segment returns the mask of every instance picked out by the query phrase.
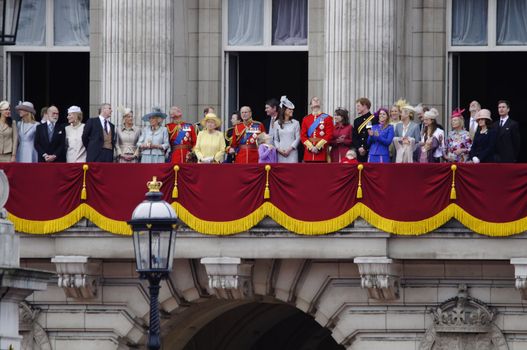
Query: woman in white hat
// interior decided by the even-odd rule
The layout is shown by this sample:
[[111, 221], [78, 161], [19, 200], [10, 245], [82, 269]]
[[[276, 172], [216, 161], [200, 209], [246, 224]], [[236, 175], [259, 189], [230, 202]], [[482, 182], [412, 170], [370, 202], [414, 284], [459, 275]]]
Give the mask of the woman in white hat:
[[143, 128], [141, 135], [137, 144], [138, 148], [141, 152], [141, 163], [165, 163], [165, 153], [170, 146], [167, 128], [161, 125], [162, 120], [168, 116], [162, 112], [160, 108], [155, 107], [152, 112], [142, 117], [143, 121], [148, 121], [150, 125]]
[[139, 158], [139, 153], [137, 150], [137, 143], [141, 134], [140, 128], [134, 125], [133, 111], [129, 108], [120, 108], [119, 110], [122, 114], [122, 125], [115, 129], [117, 138], [116, 141], [117, 163], [136, 163]]
[[428, 111], [424, 113], [423, 122], [424, 127], [423, 130], [423, 138], [420, 143], [421, 149], [419, 159], [419, 163], [438, 163], [440, 158], [434, 156], [436, 152], [443, 143], [444, 134], [441, 129], [438, 128], [436, 120], [439, 115], [438, 111], [434, 107]]
[[86, 150], [83, 144], [82, 140], [82, 136], [84, 128], [84, 124], [82, 123], [83, 115], [80, 107], [76, 106], [72, 106], [68, 108], [68, 113], [67, 118], [69, 125], [65, 128], [66, 136], [66, 145], [67, 149], [66, 154], [66, 162], [71, 163], [81, 163], [86, 162]]
[[473, 143], [469, 153], [469, 160], [474, 163], [487, 162], [494, 162], [495, 145], [497, 133], [496, 129], [492, 127], [491, 112], [487, 109], [482, 109], [476, 113], [475, 118], [478, 124], [478, 127], [474, 137]]
[[413, 163], [413, 155], [416, 148], [420, 141], [421, 137], [419, 127], [419, 125], [412, 121], [415, 110], [411, 105], [405, 105], [401, 107], [401, 122], [395, 125], [393, 144], [395, 148], [395, 163]]
[[274, 145], [277, 151], [279, 163], [298, 163], [298, 153], [297, 149], [300, 142], [300, 124], [297, 120], [293, 119], [293, 115], [295, 107], [293, 103], [288, 100], [286, 96], [282, 96], [280, 100], [280, 107], [278, 113], [278, 119], [275, 121], [272, 129], [274, 133]]
[[17, 149], [16, 162], [35, 163], [38, 161], [38, 156], [34, 146], [34, 142], [37, 124], [35, 117], [36, 112], [32, 103], [25, 101], [15, 107], [15, 109], [18, 113], [21, 119], [17, 124], [19, 135], [18, 134], [19, 144]]
[[224, 135], [216, 129], [221, 126], [221, 121], [214, 113], [208, 113], [201, 122], [203, 129], [198, 135], [194, 151], [199, 163], [222, 163], [223, 161], [226, 147]]
[[11, 118], [11, 114], [10, 105], [8, 101], [1, 101], [0, 104], [0, 162], [14, 162], [16, 159], [16, 154], [18, 143], [18, 131], [16, 125]]

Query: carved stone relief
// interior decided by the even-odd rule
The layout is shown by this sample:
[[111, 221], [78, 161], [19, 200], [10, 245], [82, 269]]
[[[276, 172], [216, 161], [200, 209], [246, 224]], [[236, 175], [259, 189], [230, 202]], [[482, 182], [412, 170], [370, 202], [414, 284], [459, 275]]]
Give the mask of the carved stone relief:
[[41, 325], [37, 322], [38, 315], [40, 311], [37, 309], [33, 309], [27, 302], [22, 302], [19, 309], [20, 315], [20, 330], [23, 337], [21, 345], [21, 350], [51, 350], [52, 348], [47, 333]]
[[495, 315], [495, 311], [482, 302], [469, 296], [465, 285], [461, 285], [457, 296], [447, 300], [431, 311], [435, 323], [429, 328], [420, 344], [419, 350], [508, 350], [508, 345], [501, 331], [493, 322]]

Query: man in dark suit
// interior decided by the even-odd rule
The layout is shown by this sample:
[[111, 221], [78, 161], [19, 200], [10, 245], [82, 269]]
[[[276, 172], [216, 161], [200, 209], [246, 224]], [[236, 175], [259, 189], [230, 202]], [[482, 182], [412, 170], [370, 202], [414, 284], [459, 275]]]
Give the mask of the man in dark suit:
[[47, 110], [47, 121], [38, 125], [35, 133], [34, 146], [37, 152], [38, 158], [38, 162], [66, 162], [66, 148], [65, 144], [66, 140], [65, 135], [65, 124], [57, 124], [59, 112], [56, 106], [50, 106]]
[[274, 139], [274, 123], [278, 118], [279, 105], [279, 101], [274, 98], [272, 98], [265, 102], [265, 109], [266, 117], [263, 121], [263, 124], [267, 133], [271, 135], [272, 139]]
[[110, 121], [112, 111], [111, 104], [105, 103], [99, 107], [99, 116], [95, 118], [90, 118], [87, 122], [83, 130], [82, 141], [87, 151], [87, 162], [113, 162], [113, 157], [116, 137], [115, 130], [115, 126]]
[[505, 100], [500, 100], [498, 103], [498, 111], [500, 118], [494, 125], [497, 129], [497, 135], [495, 147], [495, 158], [496, 162], [505, 163], [510, 163], [517, 162], [520, 149], [520, 137], [519, 126], [517, 122], [509, 118], [510, 102]]

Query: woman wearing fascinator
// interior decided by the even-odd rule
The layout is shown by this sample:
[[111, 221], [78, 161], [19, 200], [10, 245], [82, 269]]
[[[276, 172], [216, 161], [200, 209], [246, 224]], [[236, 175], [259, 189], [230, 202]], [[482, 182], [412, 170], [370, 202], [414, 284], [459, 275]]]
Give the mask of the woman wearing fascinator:
[[298, 163], [298, 153], [297, 149], [300, 142], [300, 125], [297, 120], [293, 119], [293, 115], [295, 106], [285, 95], [281, 97], [278, 118], [274, 123], [273, 127], [274, 137], [274, 145], [277, 151], [279, 163]]

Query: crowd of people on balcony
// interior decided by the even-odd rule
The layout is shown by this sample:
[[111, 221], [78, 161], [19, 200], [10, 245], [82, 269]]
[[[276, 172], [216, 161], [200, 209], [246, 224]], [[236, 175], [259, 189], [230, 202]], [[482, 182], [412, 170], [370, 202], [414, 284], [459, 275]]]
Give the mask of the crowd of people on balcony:
[[[23, 102], [14, 107], [19, 119], [14, 122], [9, 101], [0, 101], [0, 162], [53, 162], [184, 163], [188, 162], [211, 163], [298, 163], [299, 149], [303, 147], [303, 162], [310, 163], [338, 162], [355, 164], [359, 162], [385, 163], [494, 162], [517, 162], [520, 148], [519, 123], [509, 118], [510, 102], [503, 100], [498, 101], [499, 120], [493, 122], [490, 110], [482, 108], [476, 100], [469, 105], [470, 118], [463, 118], [464, 109], [456, 108], [450, 115], [451, 130], [447, 132], [438, 122], [440, 118], [439, 110], [421, 105], [413, 106], [401, 99], [388, 108], [383, 107], [371, 114], [371, 101], [367, 98], [359, 98], [355, 103], [356, 118], [350, 122], [350, 111], [339, 106], [332, 115], [322, 112], [320, 99], [314, 96], [310, 102], [311, 113], [300, 122], [293, 118], [295, 106], [285, 95], [279, 100], [270, 98], [265, 105], [266, 118], [261, 122], [253, 120], [251, 107], [245, 105], [231, 115], [232, 127], [220, 133], [221, 121], [210, 106], [205, 109], [203, 119], [195, 124], [184, 121], [182, 109], [177, 106], [170, 107], [169, 116], [157, 107], [141, 118], [149, 125], [142, 128], [134, 125], [133, 111], [129, 108], [118, 108], [123, 120], [117, 127], [111, 122], [112, 106], [106, 103], [100, 105], [98, 117], [90, 118], [83, 124], [83, 113], [77, 105], [67, 109], [68, 126], [58, 123], [60, 110], [55, 106], [44, 108], [40, 123], [35, 120], [36, 110], [31, 102]], [[170, 123], [163, 123], [169, 117]]]

